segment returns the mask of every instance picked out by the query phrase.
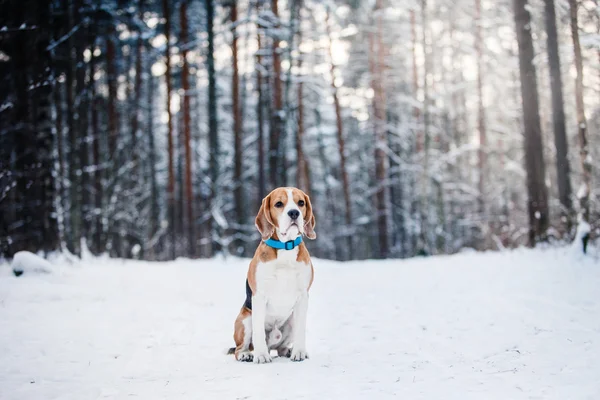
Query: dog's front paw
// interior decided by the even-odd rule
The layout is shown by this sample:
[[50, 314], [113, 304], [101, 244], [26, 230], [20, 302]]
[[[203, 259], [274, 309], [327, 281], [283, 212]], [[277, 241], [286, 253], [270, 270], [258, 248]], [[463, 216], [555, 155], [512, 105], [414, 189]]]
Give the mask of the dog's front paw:
[[292, 361], [298, 361], [296, 362], [302, 361], [309, 358], [308, 354], [306, 350], [298, 349], [293, 349], [290, 357]]
[[290, 348], [281, 348], [277, 350], [279, 358], [280, 357], [290, 358], [291, 357], [292, 349]]
[[261, 364], [270, 363], [272, 362], [272, 358], [268, 352], [256, 352], [255, 350], [255, 353], [253, 357], [253, 362], [257, 364]]
[[249, 351], [242, 351], [244, 352], [240, 352], [237, 356], [237, 360], [241, 362], [252, 362], [253, 360], [253, 354]]

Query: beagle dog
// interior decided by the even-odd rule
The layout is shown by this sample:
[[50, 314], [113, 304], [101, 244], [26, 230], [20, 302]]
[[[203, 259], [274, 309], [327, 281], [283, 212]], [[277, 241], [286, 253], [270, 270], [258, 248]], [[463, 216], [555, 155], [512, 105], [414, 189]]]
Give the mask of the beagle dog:
[[302, 361], [308, 357], [305, 336], [308, 302], [308, 293], [313, 281], [314, 270], [306, 247], [302, 240], [303, 235], [310, 239], [315, 239], [315, 220], [309, 196], [299, 189], [290, 187], [282, 187], [274, 190], [262, 200], [262, 204], [255, 221], [256, 226], [261, 235], [262, 239], [249, 266], [246, 283], [246, 300], [234, 324], [234, 339], [236, 347], [229, 349], [228, 354], [234, 354], [237, 360], [258, 363], [268, 363], [272, 361], [270, 350], [276, 350], [279, 356], [288, 357], [295, 361]]

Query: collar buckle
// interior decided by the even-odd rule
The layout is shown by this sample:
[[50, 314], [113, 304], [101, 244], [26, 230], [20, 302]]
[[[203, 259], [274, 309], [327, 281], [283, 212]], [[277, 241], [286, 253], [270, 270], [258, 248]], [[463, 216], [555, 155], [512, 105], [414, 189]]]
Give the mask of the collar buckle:
[[[285, 250], [293, 250], [296, 246], [295, 242], [294, 240], [290, 240], [286, 242], [284, 242], [284, 246]], [[288, 246], [289, 244], [289, 248]]]

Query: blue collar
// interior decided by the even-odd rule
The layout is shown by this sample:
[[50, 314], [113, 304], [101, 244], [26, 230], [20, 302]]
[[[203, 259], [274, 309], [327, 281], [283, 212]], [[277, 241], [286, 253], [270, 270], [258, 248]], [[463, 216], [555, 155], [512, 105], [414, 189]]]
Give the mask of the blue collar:
[[265, 244], [273, 248], [278, 249], [287, 250], [291, 250], [298, 246], [302, 241], [302, 236], [298, 236], [295, 240], [291, 240], [286, 242], [281, 242], [281, 241], [270, 238], [264, 241]]

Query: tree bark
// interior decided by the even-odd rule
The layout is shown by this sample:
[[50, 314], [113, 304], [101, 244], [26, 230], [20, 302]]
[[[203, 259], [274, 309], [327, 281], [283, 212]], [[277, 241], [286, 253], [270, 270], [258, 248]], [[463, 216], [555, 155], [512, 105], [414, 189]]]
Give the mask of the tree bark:
[[117, 143], [119, 132], [119, 127], [117, 107], [117, 73], [115, 59], [115, 53], [116, 53], [114, 41], [115, 30], [113, 25], [111, 24], [108, 29], [106, 43], [107, 82], [108, 88], [108, 146], [109, 154], [108, 158], [112, 164], [116, 164], [117, 150]]
[[101, 103], [100, 99], [97, 94], [95, 75], [97, 63], [97, 57], [94, 53], [96, 42], [96, 38], [94, 34], [91, 47], [92, 55], [90, 61], [90, 73], [91, 101], [92, 107], [91, 111], [92, 149], [92, 161], [94, 168], [93, 177], [94, 211], [92, 214], [92, 244], [91, 249], [94, 254], [99, 255], [105, 251], [105, 242], [103, 236], [103, 230], [102, 213], [104, 189], [102, 181], [102, 173], [104, 168], [101, 166], [104, 161], [101, 156], [100, 145], [100, 136], [99, 117], [98, 113]]
[[[285, 185], [285, 172], [282, 167], [285, 165], [285, 155], [280, 152], [280, 141], [282, 134], [282, 129], [283, 123], [281, 114], [283, 113], [283, 100], [281, 74], [281, 62], [279, 48], [280, 41], [275, 31], [272, 41], [272, 51], [273, 73], [272, 77], [273, 91], [273, 105], [271, 113], [269, 152], [269, 165], [270, 183], [273, 188]], [[271, 5], [271, 10], [277, 21], [277, 26], [281, 25], [279, 21], [278, 0], [272, 0]]]
[[[137, 33], [138, 35], [135, 46], [135, 70], [134, 93], [134, 98], [133, 109], [131, 115], [131, 142], [133, 167], [132, 176], [134, 183], [139, 177], [139, 150], [137, 145], [139, 135], [141, 100], [142, 78], [142, 53], [144, 49], [142, 36], [143, 32], [140, 28]], [[143, 21], [144, 7], [144, 0], [139, 0], [138, 5], [139, 18]]]
[[424, 57], [422, 87], [423, 89], [423, 108], [422, 112], [423, 118], [423, 172], [420, 181], [420, 191], [421, 225], [420, 245], [419, 254], [430, 254], [433, 248], [433, 244], [429, 234], [430, 230], [429, 223], [430, 205], [429, 207], [430, 191], [430, 183], [431, 185], [429, 160], [430, 152], [430, 140], [429, 127], [430, 121], [429, 100], [429, 93], [430, 89], [428, 79], [431, 72], [429, 43], [428, 40], [428, 31], [429, 27], [428, 16], [428, 6], [426, 0], [421, 0], [421, 22], [423, 55]]
[[[208, 44], [207, 64], [208, 74], [208, 103], [209, 125], [209, 145], [210, 149], [209, 172], [211, 184], [208, 211], [211, 212], [216, 199], [219, 168], [219, 158], [220, 150], [218, 138], [218, 120], [217, 109], [216, 78], [214, 52], [215, 52], [214, 43], [214, 21], [215, 15], [214, 4], [214, 0], [206, 0]], [[212, 216], [208, 220], [207, 225], [208, 237], [212, 244], [208, 247], [214, 251], [218, 249], [213, 241], [213, 220]]]
[[234, 144], [234, 205], [236, 221], [241, 225], [246, 224], [245, 199], [242, 174], [243, 170], [243, 124], [240, 103], [239, 73], [238, 62], [238, 35], [236, 26], [238, 22], [237, 0], [232, 0], [230, 12], [233, 38], [232, 43], [232, 104], [233, 122]]
[[181, 4], [180, 9], [180, 19], [181, 29], [180, 46], [182, 53], [183, 64], [181, 74], [182, 86], [184, 94], [183, 99], [183, 134], [185, 157], [185, 197], [186, 215], [185, 222], [187, 230], [189, 253], [190, 257], [195, 257], [196, 253], [196, 240], [195, 227], [194, 204], [192, 173], [191, 127], [190, 108], [190, 98], [191, 94], [189, 82], [189, 65], [187, 60], [188, 48], [188, 25], [187, 16], [188, 0], [184, 0]]
[[[262, 28], [257, 21], [257, 58], [256, 62], [258, 66], [257, 71], [257, 84], [258, 100], [256, 114], [257, 112], [258, 138], [258, 184], [259, 188], [258, 192], [258, 205], [260, 205], [262, 198], [267, 195], [265, 165], [265, 158], [264, 117], [263, 110], [264, 106], [263, 83], [263, 75], [262, 71], [264, 68], [262, 64], [262, 49], [261, 30]], [[260, 2], [256, 2], [257, 15], [260, 15]]]
[[297, 13], [298, 25], [298, 50], [299, 54], [297, 66], [299, 72], [298, 74], [297, 97], [297, 128], [296, 143], [297, 165], [297, 187], [308, 193], [310, 192], [310, 187], [308, 167], [308, 163], [304, 153], [304, 136], [305, 132], [304, 113], [304, 77], [302, 73], [303, 55], [300, 51], [300, 47], [302, 43], [302, 26], [301, 7], [298, 7]]
[[[411, 9], [410, 14], [411, 36], [412, 65], [413, 94], [415, 102], [418, 101], [419, 82], [419, 78], [417, 60], [417, 40], [415, 11]], [[413, 106], [413, 115], [416, 133], [416, 152], [419, 153], [423, 150], [423, 144], [422, 131], [415, 126], [419, 124], [420, 116], [420, 108], [417, 106]]]
[[[69, 239], [67, 245], [70, 252], [78, 256], [81, 254], [80, 244], [81, 234], [81, 193], [80, 174], [81, 168], [79, 156], [79, 147], [81, 138], [79, 137], [77, 116], [80, 109], [75, 110], [75, 97], [79, 94], [73, 92], [81, 90], [80, 83], [74, 87], [74, 80], [75, 70], [81, 58], [76, 44], [74, 35], [71, 35], [67, 41], [69, 48], [71, 62], [67, 65], [66, 76], [67, 110], [68, 142], [69, 143], [67, 156], [68, 164], [69, 195], [70, 205], [68, 214], [69, 218]], [[66, 8], [69, 29], [73, 29], [76, 23], [74, 10], [76, 7], [73, 0], [66, 1], [67, 10]]]
[[484, 46], [482, 33], [481, 0], [475, 0], [475, 10], [476, 14], [475, 29], [475, 44], [477, 63], [477, 90], [478, 114], [477, 118], [478, 124], [479, 141], [478, 156], [478, 168], [479, 172], [478, 189], [479, 194], [478, 203], [478, 210], [481, 219], [480, 224], [480, 230], [482, 243], [481, 250], [485, 249], [487, 240], [486, 236], [489, 231], [488, 222], [488, 217], [486, 213], [485, 184], [487, 177], [487, 161], [486, 157], [487, 147], [487, 137], [486, 128], [485, 109], [483, 103], [483, 50]]
[[[415, 104], [412, 109], [413, 123], [413, 128], [415, 140], [414, 149], [418, 160], [423, 150], [423, 132], [420, 126], [421, 112], [420, 107], [416, 105], [418, 101], [419, 85], [419, 74], [417, 60], [417, 40], [416, 13], [414, 9], [410, 9], [410, 18], [412, 65], [412, 87], [414, 100]], [[423, 205], [419, 198], [419, 185], [414, 181], [418, 180], [415, 178], [412, 183], [412, 188], [415, 195], [411, 202], [411, 210], [413, 217], [417, 219], [417, 224], [419, 227], [420, 233], [415, 229], [411, 232], [412, 236], [412, 246], [414, 252], [419, 245], [419, 241], [423, 241], [422, 234], [424, 227], [423, 223], [424, 219], [424, 214]]]
[[[54, 141], [51, 100], [52, 96], [51, 71], [52, 58], [48, 48], [50, 40], [50, 5], [42, 2], [6, 1], [6, 8], [12, 11], [10, 17], [2, 15], [2, 26], [8, 17], [10, 26], [35, 26], [37, 29], [18, 29], [7, 35], [0, 35], [0, 43], [4, 54], [8, 56], [8, 60], [3, 60], [2, 71], [10, 73], [10, 82], [4, 75], [1, 83], [0, 103], [4, 105], [6, 100], [5, 96], [10, 96], [10, 107], [0, 111], [0, 141], [2, 145], [0, 156], [9, 156], [0, 158], [0, 182], [8, 184], [0, 189], [0, 254], [12, 257], [18, 250], [50, 252], [59, 248], [59, 234], [54, 200], [56, 195], [53, 173], [54, 163]], [[4, 143], [10, 145], [9, 152], [5, 153]]]
[[[570, 19], [572, 38], [574, 49], [575, 65], [577, 74], [575, 82], [576, 110], [577, 112], [578, 136], [580, 148], [580, 160], [582, 168], [582, 183], [577, 195], [579, 199], [580, 213], [580, 223], [590, 223], [590, 198], [592, 169], [591, 158], [589, 155], [589, 146], [587, 136], [587, 125], [583, 94], [583, 64], [582, 55], [579, 38], [578, 15], [578, 4], [577, 0], [569, 0], [570, 12]], [[582, 236], [583, 244], [583, 251], [586, 253], [589, 234]]]
[[536, 77], [536, 72], [534, 64], [534, 51], [531, 32], [531, 19], [526, 0], [513, 0], [517, 38], [518, 42], [522, 102], [524, 122], [525, 163], [527, 178], [529, 229], [529, 245], [533, 247], [538, 241], [545, 241], [549, 218], [548, 203], [548, 195], [545, 180], [545, 167], [543, 153], [543, 144], [539, 111], [539, 104]]
[[[112, 208], [110, 199], [115, 197], [116, 191], [120, 190], [116, 184], [117, 174], [121, 161], [119, 145], [120, 137], [120, 116], [117, 108], [118, 102], [118, 77], [116, 55], [116, 33], [114, 22], [110, 21], [107, 31], [106, 44], [106, 61], [108, 96], [108, 157], [105, 158], [108, 162], [106, 181], [115, 180], [115, 184], [113, 184], [113, 193], [107, 196], [107, 209]], [[107, 248], [110, 244], [110, 251], [113, 256], [120, 256], [122, 247], [121, 238], [118, 231], [119, 223], [111, 220], [111, 224], [106, 225], [107, 231]], [[111, 215], [104, 216], [110, 218], [114, 215], [114, 209]], [[106, 191], [110, 193], [110, 187]]]
[[[349, 182], [346, 164], [346, 156], [345, 141], [343, 127], [342, 112], [338, 95], [338, 87], [335, 81], [336, 77], [336, 67], [333, 58], [331, 29], [329, 25], [330, 13], [329, 7], [327, 9], [325, 23], [327, 37], [329, 42], [328, 49], [328, 53], [330, 61], [331, 87], [335, 110], [336, 120], [337, 139], [340, 157], [340, 172], [342, 180], [342, 185], [344, 200], [345, 214], [345, 228], [343, 233], [346, 237], [348, 247], [349, 257], [351, 260], [353, 257], [353, 248], [352, 239], [353, 235], [352, 228], [352, 214]], [[378, 184], [382, 184], [378, 174]], [[378, 135], [378, 140], [382, 139]], [[382, 122], [375, 121], [377, 124]], [[376, 158], [378, 153], [376, 149]], [[378, 163], [383, 160], [377, 160]]]
[[78, 139], [77, 147], [79, 166], [78, 202], [79, 202], [81, 237], [87, 240], [91, 229], [90, 202], [90, 174], [88, 169], [89, 165], [89, 123], [88, 119], [89, 99], [88, 90], [86, 86], [86, 67], [83, 56], [84, 49], [86, 48], [86, 42], [89, 38], [88, 31], [85, 20], [80, 12], [84, 5], [82, 0], [75, 0], [74, 5], [74, 19], [79, 28], [74, 36], [76, 57], [75, 58], [76, 64], [75, 69], [76, 73], [75, 102], [77, 107], [76, 116], [76, 127]]
[[376, 48], [375, 50], [371, 49], [372, 53], [374, 67], [372, 83], [374, 94], [373, 103], [374, 115], [375, 147], [376, 203], [376, 217], [378, 229], [379, 247], [379, 258], [387, 258], [389, 251], [387, 198], [386, 194], [387, 190], [387, 157], [384, 150], [387, 143], [386, 133], [387, 129], [386, 104], [385, 93], [383, 84], [384, 76], [384, 56], [383, 31], [383, 0], [377, 0], [374, 11], [376, 22], [376, 37], [372, 41]]
[[[67, 228], [64, 218], [66, 214], [67, 188], [66, 182], [65, 161], [64, 119], [64, 111], [63, 107], [64, 103], [63, 96], [64, 84], [55, 79], [53, 90], [53, 98], [55, 114], [55, 124], [56, 134], [55, 143], [58, 157], [57, 162], [58, 162], [57, 181], [57, 192], [59, 208], [57, 211], [62, 217], [59, 229], [61, 244], [61, 248], [65, 240], [65, 231]], [[56, 48], [53, 53], [53, 67], [60, 72], [64, 69], [64, 58], [63, 51], [59, 52]], [[63, 37], [64, 31], [63, 26], [55, 26], [53, 40], [56, 41]], [[51, 21], [55, 25], [60, 25], [56, 21], [60, 19], [56, 17]], [[5, 159], [9, 159], [6, 155]]]
[[166, 67], [165, 77], [166, 83], [166, 109], [168, 118], [167, 125], [168, 166], [167, 199], [168, 204], [169, 226], [169, 230], [171, 241], [171, 258], [176, 258], [175, 206], [175, 191], [174, 158], [173, 127], [171, 108], [171, 95], [172, 91], [171, 72], [170, 41], [171, 22], [170, 21], [170, 5], [168, 0], [163, 0], [162, 3], [165, 20], [165, 26], [164, 26], [166, 41], [166, 51], [165, 49]]
[[[154, 238], [159, 229], [160, 212], [159, 205], [159, 197], [156, 168], [157, 160], [154, 132], [154, 105], [155, 99], [154, 95], [155, 89], [155, 83], [150, 72], [147, 81], [147, 118], [148, 154], [150, 190], [150, 214], [149, 218], [150, 222], [148, 241], [151, 243], [157, 242]], [[161, 246], [153, 245], [149, 252], [154, 255]], [[150, 59], [148, 65], [148, 71], [151, 71], [153, 60]]]
[[560, 63], [560, 56], [558, 43], [554, 0], [545, 0], [545, 21], [547, 36], [547, 48], [549, 64], [552, 104], [552, 113], [554, 133], [554, 139], [556, 154], [556, 162], [559, 198], [562, 207], [561, 211], [562, 217], [565, 221], [565, 226], [567, 234], [571, 229], [573, 209], [571, 198], [572, 192], [570, 178], [570, 166], [568, 158], [568, 142], [566, 133], [564, 108], [563, 101], [563, 90]]

